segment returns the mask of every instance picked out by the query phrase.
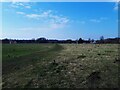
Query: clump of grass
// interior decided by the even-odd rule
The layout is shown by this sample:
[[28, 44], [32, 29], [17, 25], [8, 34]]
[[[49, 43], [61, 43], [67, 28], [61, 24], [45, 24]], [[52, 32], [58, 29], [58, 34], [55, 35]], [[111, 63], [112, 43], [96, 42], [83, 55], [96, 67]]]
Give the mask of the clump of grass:
[[95, 88], [99, 87], [100, 79], [101, 79], [100, 75], [100, 71], [95, 71], [91, 73], [87, 78], [87, 84], [89, 88]]
[[109, 53], [114, 52], [110, 50], [108, 51], [109, 50], [105, 51], [105, 52]]
[[97, 55], [101, 55], [99, 52]]
[[120, 63], [120, 59], [116, 58], [115, 59], [114, 63]]
[[92, 50], [88, 50], [88, 52], [90, 51]]
[[65, 68], [65, 66], [59, 63], [58, 64], [55, 60], [51, 63], [50, 64], [48, 67], [48, 71], [55, 72], [56, 73], [60, 73], [62, 69], [63, 71]]
[[33, 80], [34, 79], [30, 79], [26, 85], [23, 87], [27, 88], [32, 84]]
[[78, 59], [81, 58], [85, 58], [87, 56], [83, 54], [82, 54], [77, 57]]
[[9, 53], [7, 56], [8, 57], [10, 57]]
[[107, 55], [104, 53], [99, 53], [97, 54], [98, 56], [103, 55]]

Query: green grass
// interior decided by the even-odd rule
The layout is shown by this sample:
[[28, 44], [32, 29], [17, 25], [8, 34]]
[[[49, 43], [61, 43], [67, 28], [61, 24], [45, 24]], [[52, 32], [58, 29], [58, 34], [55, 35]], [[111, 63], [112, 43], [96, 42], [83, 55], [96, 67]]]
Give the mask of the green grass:
[[61, 88], [71, 88], [69, 87], [76, 88], [117, 88], [118, 86], [118, 62], [119, 64], [118, 55], [118, 45], [116, 44], [59, 44], [61, 45], [55, 44], [7, 44], [3, 44], [3, 88], [47, 88], [56, 88], [54, 87]]
[[7, 60], [12, 59], [18, 57], [27, 55], [37, 52], [45, 50], [49, 50], [47, 49], [51, 48], [52, 45], [48, 45], [36, 44], [13, 44], [11, 45], [7, 44], [3, 44], [3, 59], [5, 60], [9, 59]]

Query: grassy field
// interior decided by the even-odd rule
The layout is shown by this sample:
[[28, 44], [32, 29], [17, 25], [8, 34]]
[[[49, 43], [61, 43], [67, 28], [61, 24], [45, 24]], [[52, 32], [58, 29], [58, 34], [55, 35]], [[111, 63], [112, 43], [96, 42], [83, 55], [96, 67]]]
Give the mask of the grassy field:
[[3, 44], [3, 52], [2, 50], [3, 56], [2, 64], [3, 74], [3, 85], [2, 83], [3, 88], [117, 88], [118, 86], [118, 76], [119, 78], [118, 71], [118, 62], [119, 64], [118, 55], [118, 45], [116, 44], [59, 44], [10, 44]]

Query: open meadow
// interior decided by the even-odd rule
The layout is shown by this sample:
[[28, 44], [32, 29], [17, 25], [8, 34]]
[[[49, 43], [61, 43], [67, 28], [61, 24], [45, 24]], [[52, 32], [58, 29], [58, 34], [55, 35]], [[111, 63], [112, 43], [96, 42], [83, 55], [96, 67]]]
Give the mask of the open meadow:
[[118, 79], [119, 75], [118, 74], [118, 62], [119, 64], [118, 55], [118, 44], [3, 44], [2, 47], [2, 76], [2, 87], [5, 88], [117, 88], [118, 86]]

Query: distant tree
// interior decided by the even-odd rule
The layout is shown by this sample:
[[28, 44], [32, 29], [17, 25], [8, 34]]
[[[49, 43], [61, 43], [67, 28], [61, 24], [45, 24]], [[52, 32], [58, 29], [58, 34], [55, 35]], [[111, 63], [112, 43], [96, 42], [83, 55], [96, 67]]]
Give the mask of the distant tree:
[[81, 37], [78, 41], [78, 43], [83, 43], [84, 41]]
[[2, 43], [9, 43], [10, 40], [6, 38], [2, 40]]
[[102, 42], [104, 40], [104, 36], [101, 36], [100, 39]]
[[41, 38], [39, 38], [35, 41], [38, 43], [46, 43], [47, 41], [47, 39], [43, 37]]
[[100, 39], [100, 43], [104, 43], [104, 36], [101, 36]]
[[89, 37], [88, 42], [91, 43], [91, 38], [90, 39]]
[[35, 38], [32, 38], [31, 43], [35, 43]]
[[93, 44], [95, 40], [93, 39], [91, 41]]
[[65, 41], [68, 43], [72, 43], [72, 41], [73, 40], [69, 39]]
[[91, 38], [89, 38], [88, 41], [91, 41]]

